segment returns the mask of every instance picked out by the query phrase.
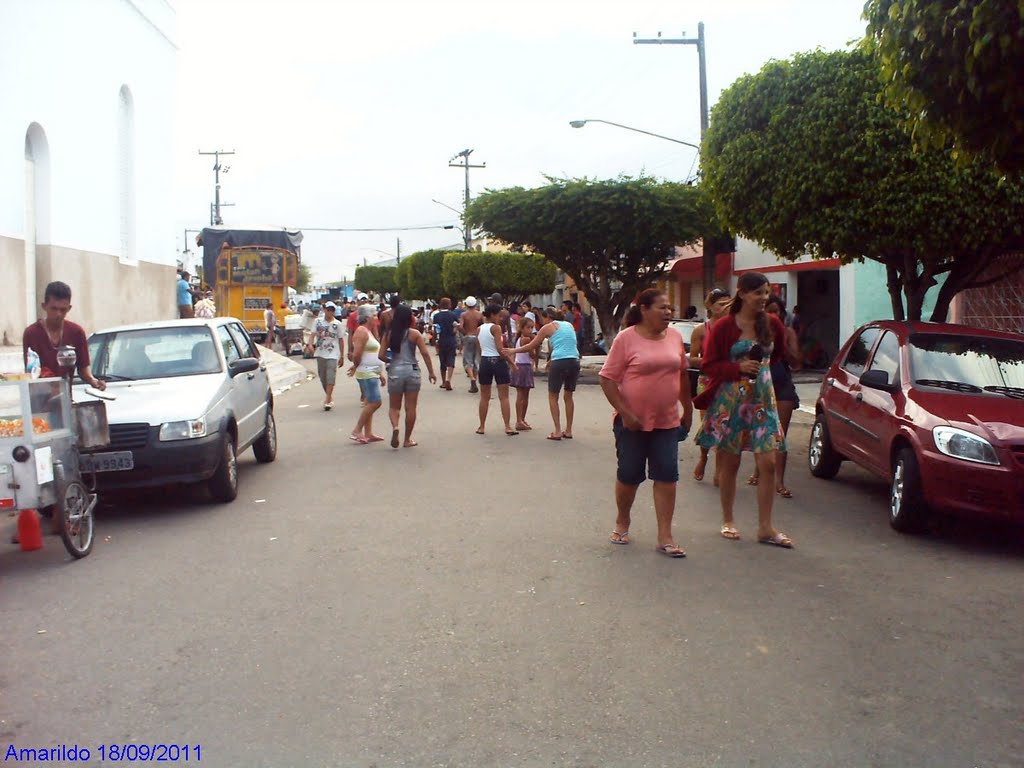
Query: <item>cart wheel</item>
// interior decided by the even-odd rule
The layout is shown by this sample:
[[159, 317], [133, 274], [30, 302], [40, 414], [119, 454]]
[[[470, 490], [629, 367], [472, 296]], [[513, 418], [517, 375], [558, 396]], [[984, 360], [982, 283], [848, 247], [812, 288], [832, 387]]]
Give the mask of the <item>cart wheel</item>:
[[64, 524], [61, 535], [67, 551], [75, 558], [82, 558], [89, 554], [93, 543], [93, 516], [94, 500], [80, 481], [70, 481], [64, 487], [63, 495], [59, 502], [59, 512], [63, 517]]

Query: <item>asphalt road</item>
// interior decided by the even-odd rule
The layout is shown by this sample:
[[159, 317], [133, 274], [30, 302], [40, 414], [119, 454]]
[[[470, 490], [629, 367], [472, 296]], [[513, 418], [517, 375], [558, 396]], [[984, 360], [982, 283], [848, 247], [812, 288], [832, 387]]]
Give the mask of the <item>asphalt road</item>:
[[1024, 644], [1021, 640], [1024, 545], [1019, 530], [944, 522], [928, 537], [902, 537], [886, 525], [886, 484], [846, 466], [834, 482], [814, 480], [805, 469], [806, 424], [793, 427], [792, 499], [776, 502], [776, 523], [797, 541], [793, 552], [755, 544], [753, 488], [738, 489], [740, 543], [719, 538], [717, 490], [690, 477], [697, 451], [688, 443], [683, 451], [675, 534], [690, 556], [674, 561], [654, 553], [654, 516], [647, 486], [638, 494], [630, 546], [611, 546], [613, 458], [609, 408], [595, 385], [579, 388], [575, 441], [549, 442], [544, 391], [534, 393], [531, 433], [504, 437], [493, 401], [488, 436], [473, 435], [477, 402], [459, 378], [454, 393], [424, 387], [415, 450], [347, 441], [358, 407], [354, 381], [341, 382], [334, 411], [325, 413], [316, 381], [295, 387], [277, 398], [280, 457], [270, 466], [242, 457], [240, 497], [231, 505], [212, 504], [193, 491], [125, 497], [100, 509], [94, 552], [72, 563], [55, 537], [34, 554], [0, 547], [0, 749], [74, 745], [93, 750], [108, 744], [191, 745], [191, 766], [942, 766], [999, 768], [1024, 765]]

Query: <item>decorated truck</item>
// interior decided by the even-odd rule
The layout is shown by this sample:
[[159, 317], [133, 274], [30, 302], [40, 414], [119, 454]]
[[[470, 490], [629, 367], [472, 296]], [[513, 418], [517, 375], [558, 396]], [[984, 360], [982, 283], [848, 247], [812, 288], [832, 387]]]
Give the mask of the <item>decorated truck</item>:
[[265, 340], [266, 332], [265, 310], [270, 307], [274, 312], [279, 326], [283, 329], [286, 324], [288, 288], [297, 285], [302, 236], [301, 231], [204, 228], [197, 237], [197, 244], [203, 247], [203, 290], [213, 290], [218, 316], [234, 317], [242, 321], [252, 337], [259, 341]]

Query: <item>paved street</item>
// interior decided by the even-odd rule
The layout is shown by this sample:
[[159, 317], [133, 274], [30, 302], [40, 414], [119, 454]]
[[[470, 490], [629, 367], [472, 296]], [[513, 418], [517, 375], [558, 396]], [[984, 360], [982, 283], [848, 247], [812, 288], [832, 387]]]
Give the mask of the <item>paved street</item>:
[[[690, 477], [697, 450], [688, 442], [682, 450], [676, 537], [690, 555], [683, 561], [657, 556], [649, 486], [639, 492], [629, 547], [612, 546], [614, 456], [609, 409], [597, 386], [584, 385], [577, 394], [576, 440], [550, 443], [543, 379], [530, 407], [535, 432], [505, 437], [494, 400], [486, 436], [475, 436], [476, 404], [460, 374], [453, 393], [424, 386], [414, 450], [355, 444], [346, 439], [357, 417], [358, 391], [352, 379], [341, 380], [332, 413], [322, 411], [319, 383], [309, 380], [277, 397], [280, 450], [276, 463], [258, 466], [249, 451], [240, 461], [240, 497], [231, 505], [211, 504], [198, 492], [128, 496], [100, 509], [94, 552], [73, 563], [53, 536], [41, 552], [23, 553], [5, 542], [0, 549], [0, 749], [78, 744], [93, 750], [111, 742], [201, 744], [201, 766], [942, 766], [1004, 768], [1024, 764], [1023, 607], [1024, 545], [1019, 531], [944, 521], [933, 535], [911, 538], [891, 531], [886, 520], [887, 485], [847, 465], [834, 482], [815, 480], [806, 471], [807, 418], [795, 426], [789, 484], [796, 497], [777, 501], [777, 525], [797, 542], [793, 552], [755, 544], [754, 490], [741, 484], [737, 504], [741, 543], [720, 539], [717, 490]], [[375, 420], [378, 434], [388, 434], [385, 410]]]

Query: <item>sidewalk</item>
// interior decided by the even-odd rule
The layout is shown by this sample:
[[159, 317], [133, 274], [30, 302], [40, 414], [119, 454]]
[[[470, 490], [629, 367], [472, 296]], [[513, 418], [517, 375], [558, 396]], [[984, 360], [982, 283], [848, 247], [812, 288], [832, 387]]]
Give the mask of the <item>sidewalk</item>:
[[[307, 376], [307, 370], [297, 361], [260, 345], [259, 350], [262, 358], [266, 363], [266, 368], [270, 381], [272, 391], [276, 394], [286, 391], [296, 384], [305, 380]], [[21, 346], [0, 346], [0, 353], [8, 353], [21, 354], [22, 350]]]

